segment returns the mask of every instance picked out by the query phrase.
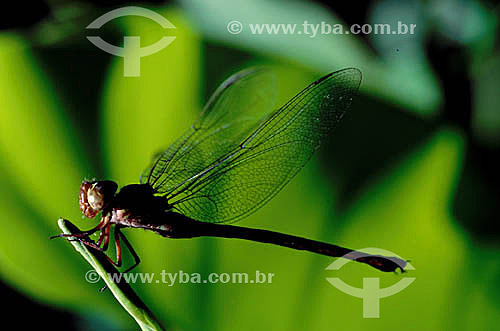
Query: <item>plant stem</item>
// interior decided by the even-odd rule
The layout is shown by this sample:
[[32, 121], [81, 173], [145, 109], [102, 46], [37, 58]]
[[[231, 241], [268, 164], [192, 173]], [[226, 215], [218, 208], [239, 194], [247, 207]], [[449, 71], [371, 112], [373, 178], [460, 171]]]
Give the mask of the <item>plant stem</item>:
[[[71, 243], [74, 247], [96, 271], [109, 288], [116, 299], [123, 307], [136, 321], [142, 330], [164, 330], [164, 329], [144, 303], [126, 281], [122, 281], [118, 283], [114, 282], [110, 275], [115, 274], [119, 274], [119, 272], [107, 259], [104, 253], [95, 249], [90, 248], [83, 244], [78, 240], [73, 240], [69, 237]], [[69, 221], [62, 218], [58, 220], [58, 224], [64, 234], [76, 234], [81, 232], [76, 226]]]

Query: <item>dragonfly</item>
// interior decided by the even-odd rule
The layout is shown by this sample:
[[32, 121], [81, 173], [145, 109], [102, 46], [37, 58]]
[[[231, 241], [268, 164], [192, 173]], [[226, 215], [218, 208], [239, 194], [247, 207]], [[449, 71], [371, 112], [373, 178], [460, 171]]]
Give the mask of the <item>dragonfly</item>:
[[[347, 248], [306, 238], [263, 229], [258, 229], [232, 225], [266, 204], [301, 170], [348, 110], [359, 88], [362, 76], [360, 69], [348, 68], [327, 74], [310, 84], [282, 106], [275, 110], [276, 86], [273, 71], [263, 67], [254, 67], [235, 73], [218, 87], [205, 106], [195, 123], [163, 152], [155, 156], [150, 164], [141, 174], [139, 184], [131, 184], [118, 189], [117, 183], [110, 180], [83, 180], [79, 194], [80, 209], [87, 218], [94, 218], [101, 212], [100, 222], [92, 229], [76, 234], [61, 234], [53, 237], [72, 237], [86, 245], [103, 252], [108, 250], [113, 225], [113, 238], [116, 251], [116, 261], [105, 255], [117, 268], [122, 266], [122, 242], [134, 258], [134, 264], [123, 272], [128, 272], [140, 264], [140, 259], [121, 229], [139, 228], [151, 231], [166, 238], [183, 239], [202, 237], [234, 238], [276, 245], [333, 257], [342, 257], [365, 264], [385, 272], [404, 270], [405, 261], [396, 257], [370, 255]], [[89, 236], [100, 231], [98, 241], [88, 240]]]

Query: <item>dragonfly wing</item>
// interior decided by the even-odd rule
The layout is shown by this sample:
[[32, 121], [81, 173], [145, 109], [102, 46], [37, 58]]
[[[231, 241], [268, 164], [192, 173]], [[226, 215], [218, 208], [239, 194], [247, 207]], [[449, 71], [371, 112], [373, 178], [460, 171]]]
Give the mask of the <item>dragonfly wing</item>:
[[182, 186], [196, 179], [198, 175], [218, 162], [218, 159], [233, 149], [258, 126], [264, 116], [273, 110], [276, 96], [276, 84], [274, 75], [270, 69], [259, 67], [241, 71], [228, 78], [216, 91], [210, 99], [196, 122], [178, 139], [162, 153], [156, 156], [153, 161], [141, 174], [141, 183], [148, 183], [158, 192], [169, 196], [177, 194]]
[[250, 134], [209, 168], [198, 174], [196, 179], [183, 187], [178, 193], [171, 197], [170, 203], [183, 214], [196, 220], [208, 222], [229, 222], [238, 220], [259, 208], [283, 188], [307, 162], [325, 137], [336, 125], [344, 115], [359, 87], [361, 80], [361, 73], [358, 69], [350, 68], [335, 72], [321, 78], [307, 87], [282, 107], [270, 115]]

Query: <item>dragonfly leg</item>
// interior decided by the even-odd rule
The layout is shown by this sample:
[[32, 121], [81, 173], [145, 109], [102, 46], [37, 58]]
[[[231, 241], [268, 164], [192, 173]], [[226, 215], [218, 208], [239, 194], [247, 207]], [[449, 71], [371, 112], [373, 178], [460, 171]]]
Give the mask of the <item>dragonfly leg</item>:
[[[135, 261], [134, 265], [119, 273], [124, 274], [130, 271], [139, 265], [140, 261], [139, 257], [128, 240], [125, 236], [120, 230], [120, 226], [115, 226], [115, 232], [114, 232], [116, 252], [116, 262], [114, 261], [106, 255], [107, 259], [114, 265], [119, 268], [122, 264], [122, 257], [121, 242], [120, 240], [121, 238], [133, 256]], [[99, 290], [102, 292], [107, 289], [107, 284]], [[108, 236], [109, 238], [109, 233]]]
[[[119, 236], [123, 241], [134, 258], [135, 264], [125, 270], [124, 273], [126, 273], [132, 270], [139, 265], [141, 261], [140, 258], [124, 234], [121, 232], [119, 227], [115, 227], [115, 236]], [[121, 253], [120, 256], [121, 258]]]
[[[107, 256], [106, 256], [108, 259], [113, 265], [117, 267], [121, 267], [122, 263], [122, 255], [120, 239], [119, 234], [119, 228], [120, 227], [116, 226], [114, 235], [116, 252], [116, 262]], [[107, 238], [105, 243], [106, 249], [107, 247], [109, 242], [110, 232], [110, 227], [108, 227], [106, 233], [106, 238]]]
[[108, 224], [107, 226], [103, 228], [102, 232], [104, 233], [104, 243], [101, 250], [106, 251], [108, 248], [110, 238], [110, 234], [111, 224]]
[[99, 248], [101, 246], [103, 239], [104, 241], [105, 231], [101, 230], [101, 232], [98, 240], [96, 244]]
[[[109, 217], [103, 217], [99, 223], [95, 228], [80, 233], [72, 234], [62, 234], [51, 237], [50, 239], [61, 237], [68, 238], [77, 238], [75, 239], [68, 239], [71, 241], [75, 240], [80, 242], [85, 245], [99, 251], [103, 252], [107, 250], [107, 246], [109, 242], [109, 237], [111, 224], [109, 222]], [[97, 244], [92, 241], [87, 237], [100, 230], [101, 230], [100, 236], [98, 240]], [[103, 240], [104, 240], [104, 245], [102, 248], [100, 247]]]
[[[101, 231], [97, 244], [92, 241], [88, 241], [84, 239], [79, 239], [80, 242], [99, 251], [104, 252], [107, 250], [109, 242], [110, 230], [111, 224], [108, 223]], [[104, 244], [102, 248], [100, 247], [104, 239]]]
[[83, 239], [78, 239], [79, 242], [87, 246], [99, 251], [103, 252], [105, 250], [99, 246], [92, 241], [90, 241]]
[[119, 234], [120, 234], [119, 226], [116, 226], [115, 229], [114, 235], [115, 239], [116, 259], [115, 266], [120, 267], [121, 267], [122, 263], [122, 255], [120, 238]]
[[48, 239], [53, 239], [61, 237], [66, 238], [70, 237], [79, 238], [87, 237], [100, 230], [107, 225], [108, 221], [107, 218], [102, 218], [100, 222], [97, 225], [97, 226], [89, 230], [80, 233], [72, 234], [68, 234], [62, 233], [58, 235], [52, 236]]

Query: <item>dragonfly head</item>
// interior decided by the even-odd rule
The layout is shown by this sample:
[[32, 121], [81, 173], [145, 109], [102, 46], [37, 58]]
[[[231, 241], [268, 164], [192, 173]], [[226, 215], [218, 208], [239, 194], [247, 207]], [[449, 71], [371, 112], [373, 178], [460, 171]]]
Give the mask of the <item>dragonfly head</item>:
[[91, 218], [95, 217], [113, 198], [118, 187], [116, 183], [112, 181], [83, 181], [81, 185], [80, 190], [79, 198], [80, 208], [82, 212], [86, 217]]

